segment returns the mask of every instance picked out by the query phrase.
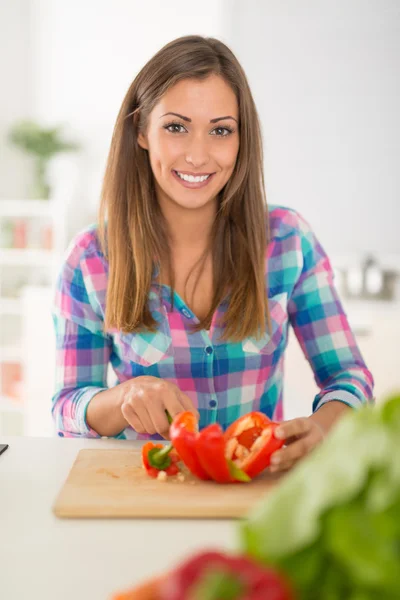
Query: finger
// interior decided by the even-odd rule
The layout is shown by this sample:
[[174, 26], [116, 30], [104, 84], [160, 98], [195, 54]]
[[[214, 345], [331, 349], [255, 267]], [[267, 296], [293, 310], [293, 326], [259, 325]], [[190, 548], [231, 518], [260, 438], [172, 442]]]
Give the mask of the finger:
[[164, 404], [161, 404], [157, 410], [151, 412], [150, 416], [152, 420], [153, 425], [156, 432], [161, 435], [166, 439], [168, 439], [168, 435], [169, 429], [169, 424], [168, 420], [167, 415], [164, 408]]
[[141, 421], [137, 414], [129, 403], [123, 403], [121, 407], [121, 411], [124, 417], [129, 424], [136, 432], [141, 434], [146, 432], [144, 426]]
[[314, 445], [313, 436], [305, 436], [300, 439], [286, 447], [281, 449], [271, 455], [271, 465], [278, 465], [297, 460], [302, 457], [308, 454], [311, 449]]
[[144, 426], [147, 434], [153, 435], [157, 432], [153, 422], [149, 408], [144, 402], [143, 404], [139, 404], [138, 408], [136, 410], [139, 417]]
[[287, 472], [297, 464], [297, 461], [289, 461], [291, 462], [286, 462], [281, 464], [275, 465], [271, 465], [269, 468], [270, 472], [272, 473]]
[[312, 426], [312, 424], [309, 419], [305, 417], [302, 417], [281, 423], [274, 431], [274, 436], [278, 439], [286, 439], [297, 436], [303, 436], [309, 432]]
[[287, 446], [294, 443], [295, 442], [299, 440], [299, 436], [292, 436], [294, 437], [290, 437], [286, 439], [285, 440], [284, 445]]
[[197, 409], [194, 405], [190, 397], [183, 392], [179, 390], [179, 399], [184, 409], [191, 412], [196, 416], [197, 420], [201, 419], [200, 418], [200, 415]]
[[168, 391], [172, 392], [166, 395], [164, 400], [165, 406], [172, 418], [176, 416], [176, 415], [188, 410], [189, 411], [194, 413], [197, 419], [198, 417], [197, 412], [193, 405], [192, 401], [177, 387], [175, 389], [171, 389]]

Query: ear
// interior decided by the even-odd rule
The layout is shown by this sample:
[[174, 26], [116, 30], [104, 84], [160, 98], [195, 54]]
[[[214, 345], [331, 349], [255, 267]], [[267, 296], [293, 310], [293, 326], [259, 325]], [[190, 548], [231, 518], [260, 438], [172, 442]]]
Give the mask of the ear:
[[137, 140], [140, 147], [146, 150], [148, 150], [148, 145], [146, 136], [141, 132], [138, 135]]

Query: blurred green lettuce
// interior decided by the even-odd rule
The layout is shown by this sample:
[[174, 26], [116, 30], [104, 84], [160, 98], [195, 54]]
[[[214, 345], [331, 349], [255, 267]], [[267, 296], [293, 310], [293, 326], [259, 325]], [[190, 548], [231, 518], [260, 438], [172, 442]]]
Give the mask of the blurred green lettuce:
[[264, 563], [278, 566], [289, 575], [301, 600], [400, 600], [400, 395], [391, 397], [382, 405], [364, 407], [341, 420], [324, 443], [287, 476], [277, 488], [263, 500], [240, 526], [241, 549]]

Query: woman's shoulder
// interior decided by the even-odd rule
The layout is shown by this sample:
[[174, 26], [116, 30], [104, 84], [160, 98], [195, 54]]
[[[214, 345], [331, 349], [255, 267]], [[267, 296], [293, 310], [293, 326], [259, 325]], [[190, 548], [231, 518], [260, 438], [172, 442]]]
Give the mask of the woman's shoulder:
[[67, 249], [65, 258], [67, 263], [72, 267], [75, 268], [82, 264], [82, 261], [91, 260], [98, 261], [105, 265], [107, 261], [102, 250], [100, 241], [98, 224], [94, 223], [87, 226], [76, 233], [72, 239]]
[[306, 235], [311, 231], [309, 224], [297, 210], [286, 206], [272, 204], [268, 206], [269, 228], [269, 236], [271, 240], [283, 239], [292, 235], [302, 236]]

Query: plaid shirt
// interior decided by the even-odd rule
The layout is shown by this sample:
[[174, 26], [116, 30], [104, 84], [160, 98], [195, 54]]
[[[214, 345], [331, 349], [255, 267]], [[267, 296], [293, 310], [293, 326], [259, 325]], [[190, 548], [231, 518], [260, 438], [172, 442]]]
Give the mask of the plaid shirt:
[[[200, 414], [200, 428], [217, 421], [225, 428], [240, 416], [253, 411], [260, 411], [277, 420], [283, 419], [283, 365], [290, 324], [311, 367], [320, 390], [312, 405], [314, 411], [330, 400], [338, 400], [355, 407], [372, 400], [373, 379], [362, 358], [334, 286], [330, 262], [310, 227], [295, 210], [271, 205], [269, 212], [271, 241], [266, 252], [266, 272], [268, 276], [268, 294], [272, 326], [271, 335], [266, 332], [260, 341], [251, 336], [237, 343], [219, 341], [218, 317], [228, 308], [225, 300], [213, 316], [210, 332], [190, 333], [189, 324], [200, 322], [176, 293], [172, 313], [170, 287], [153, 282], [149, 295], [149, 307], [159, 324], [157, 332], [123, 334], [116, 330], [104, 332], [104, 322], [108, 264], [99, 247], [96, 225], [77, 235], [69, 247], [58, 279], [53, 314], [56, 336], [56, 389], [52, 401], [52, 410], [59, 435], [99, 437], [86, 423], [87, 407], [94, 395], [108, 387], [110, 364], [118, 383], [143, 375], [158, 377], [174, 383], [190, 397]], [[129, 426], [117, 437], [131, 439], [159, 438], [159, 436], [139, 435]]]

